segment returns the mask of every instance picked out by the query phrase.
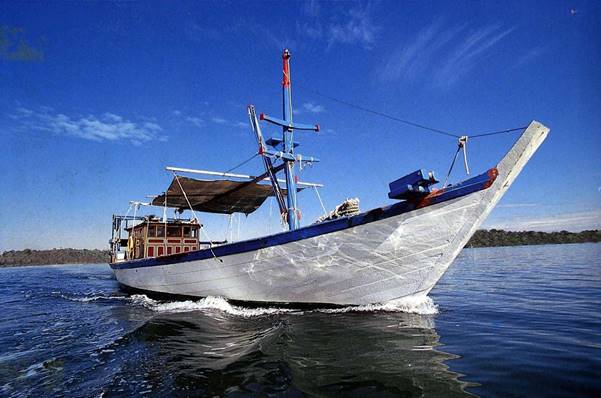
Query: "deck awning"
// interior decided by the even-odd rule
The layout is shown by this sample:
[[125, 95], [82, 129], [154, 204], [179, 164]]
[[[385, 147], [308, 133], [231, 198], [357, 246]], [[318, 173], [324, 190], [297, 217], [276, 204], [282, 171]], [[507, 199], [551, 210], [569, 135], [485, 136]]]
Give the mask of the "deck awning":
[[258, 209], [269, 196], [273, 196], [273, 188], [269, 185], [260, 184], [252, 181], [244, 182], [225, 180], [201, 180], [179, 176], [173, 179], [165, 194], [159, 195], [152, 201], [152, 205], [163, 206], [185, 210], [190, 208], [181, 189], [180, 184], [185, 192], [192, 208], [196, 211], [213, 213], [230, 214], [237, 212], [249, 214]]

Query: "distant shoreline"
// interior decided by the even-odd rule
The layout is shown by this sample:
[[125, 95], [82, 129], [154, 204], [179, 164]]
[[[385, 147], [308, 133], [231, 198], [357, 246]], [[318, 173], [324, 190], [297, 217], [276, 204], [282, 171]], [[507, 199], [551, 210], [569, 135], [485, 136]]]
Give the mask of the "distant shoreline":
[[524, 231], [508, 231], [493, 229], [489, 230], [477, 230], [465, 247], [469, 248], [511, 246], [537, 245], [548, 244], [561, 244], [584, 243], [596, 243], [601, 242], [601, 230], [588, 230], [580, 232], [570, 232], [566, 231], [554, 232]]
[[[557, 232], [547, 232], [525, 231], [517, 232], [492, 229], [490, 230], [478, 230], [465, 247], [470, 248], [550, 244], [595, 243], [601, 242], [601, 230], [591, 230], [573, 233], [565, 231]], [[5, 251], [0, 256], [0, 267], [27, 266], [65, 264], [89, 264], [108, 263], [110, 258], [109, 250], [87, 249], [62, 249], [36, 250], [26, 249], [15, 251]]]
[[0, 267], [27, 266], [65, 264], [85, 264], [108, 263], [110, 259], [110, 254], [109, 250], [87, 249], [68, 249], [33, 250], [29, 249], [14, 251], [5, 251], [0, 256]]

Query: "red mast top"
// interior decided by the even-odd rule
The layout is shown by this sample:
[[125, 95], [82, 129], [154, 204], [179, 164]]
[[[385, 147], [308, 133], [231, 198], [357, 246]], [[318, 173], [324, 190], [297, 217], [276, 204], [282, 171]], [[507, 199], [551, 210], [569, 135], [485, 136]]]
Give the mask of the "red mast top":
[[286, 88], [290, 86], [290, 68], [289, 64], [290, 54], [288, 49], [285, 49], [282, 56], [283, 62], [283, 77], [282, 84], [284, 88]]

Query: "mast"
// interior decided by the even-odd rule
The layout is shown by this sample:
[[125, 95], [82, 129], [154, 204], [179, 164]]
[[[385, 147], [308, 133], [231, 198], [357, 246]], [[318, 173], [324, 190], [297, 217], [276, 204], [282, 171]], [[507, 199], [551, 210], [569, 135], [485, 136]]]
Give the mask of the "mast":
[[[264, 142], [276, 150], [265, 149], [260, 130], [252, 121], [255, 107], [249, 106], [249, 112], [251, 116], [251, 124], [257, 136], [260, 147], [259, 153], [265, 157], [273, 157], [277, 159], [281, 159], [286, 179], [286, 208], [283, 214], [291, 231], [300, 227], [300, 212], [297, 201], [298, 178], [296, 174], [296, 164], [311, 164], [320, 160], [310, 157], [294, 154], [294, 148], [299, 144], [294, 142], [293, 137], [295, 130], [319, 131], [319, 125], [313, 125], [293, 123], [290, 69], [290, 53], [288, 49], [284, 49], [282, 56], [283, 66], [282, 93], [282, 101], [283, 115], [282, 119], [269, 116], [261, 113], [260, 119], [282, 127], [282, 139], [271, 138]], [[274, 187], [274, 192], [278, 193], [277, 179], [273, 178], [271, 182]], [[267, 169], [272, 169], [274, 176], [278, 168], [266, 163]]]
[[[288, 49], [284, 49], [282, 57], [283, 65], [282, 96], [283, 118], [287, 125], [282, 126], [284, 147], [284, 153], [289, 154], [293, 156], [294, 150], [293, 134], [292, 123], [292, 108], [290, 66], [290, 53]], [[287, 219], [290, 230], [298, 229], [300, 221], [300, 213], [297, 207], [297, 192], [295, 166], [295, 161], [284, 158], [285, 166], [285, 171], [287, 191]]]

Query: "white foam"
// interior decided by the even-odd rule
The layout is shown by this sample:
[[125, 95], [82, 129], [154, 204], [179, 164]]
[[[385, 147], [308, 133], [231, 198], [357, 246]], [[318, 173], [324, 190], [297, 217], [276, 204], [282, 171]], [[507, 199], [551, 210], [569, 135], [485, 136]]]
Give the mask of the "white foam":
[[[94, 295], [74, 297], [61, 294], [61, 297], [72, 301], [85, 302], [91, 302], [99, 300], [127, 300], [156, 312], [183, 312], [209, 310], [217, 310], [232, 315], [244, 317], [251, 317], [284, 313], [292, 313], [300, 314], [304, 312], [291, 309], [274, 307], [268, 308], [249, 308], [230, 304], [225, 298], [212, 296], [196, 300], [160, 302], [142, 294], [128, 296]], [[429, 296], [413, 296], [390, 301], [385, 303], [364, 305], [330, 309], [316, 309], [312, 311], [327, 313], [368, 312], [402, 312], [423, 315], [433, 315], [438, 313], [438, 307]]]
[[65, 295], [61, 295], [61, 297], [71, 301], [84, 302], [90, 302], [104, 299], [108, 298], [104, 296], [92, 296], [74, 297], [70, 297]]
[[86, 303], [101, 300], [124, 300], [129, 298], [126, 296], [96, 295], [82, 296], [72, 296], [61, 294], [60, 297], [71, 301], [82, 302]]
[[417, 297], [408, 297], [394, 300], [380, 304], [372, 304], [356, 306], [352, 306], [341, 308], [316, 310], [318, 311], [328, 313], [364, 312], [399, 312], [412, 313], [422, 315], [433, 315], [438, 313], [438, 307], [429, 296], [419, 296]]
[[232, 315], [244, 317], [251, 317], [276, 314], [290, 312], [290, 309], [276, 308], [247, 308], [230, 304], [226, 299], [219, 297], [209, 296], [196, 301], [189, 300], [185, 301], [176, 301], [161, 303], [144, 295], [135, 295], [131, 297], [134, 303], [142, 305], [154, 311], [161, 312], [184, 312], [210, 310], [217, 310]]
[[[150, 298], [145, 295], [134, 295], [130, 297], [132, 303], [140, 305], [157, 312], [184, 312], [210, 310], [217, 310], [232, 315], [244, 317], [250, 317], [286, 313], [302, 314], [304, 312], [288, 309], [275, 307], [269, 308], [249, 308], [230, 304], [227, 300], [221, 297], [210, 296], [196, 301], [189, 300], [185, 301], [180, 301], [160, 302]], [[422, 315], [433, 315], [438, 313], [438, 308], [431, 298], [424, 296], [403, 298], [380, 304], [373, 304], [330, 309], [317, 309], [313, 311], [328, 313], [369, 312], [399, 312], [412, 313]]]

